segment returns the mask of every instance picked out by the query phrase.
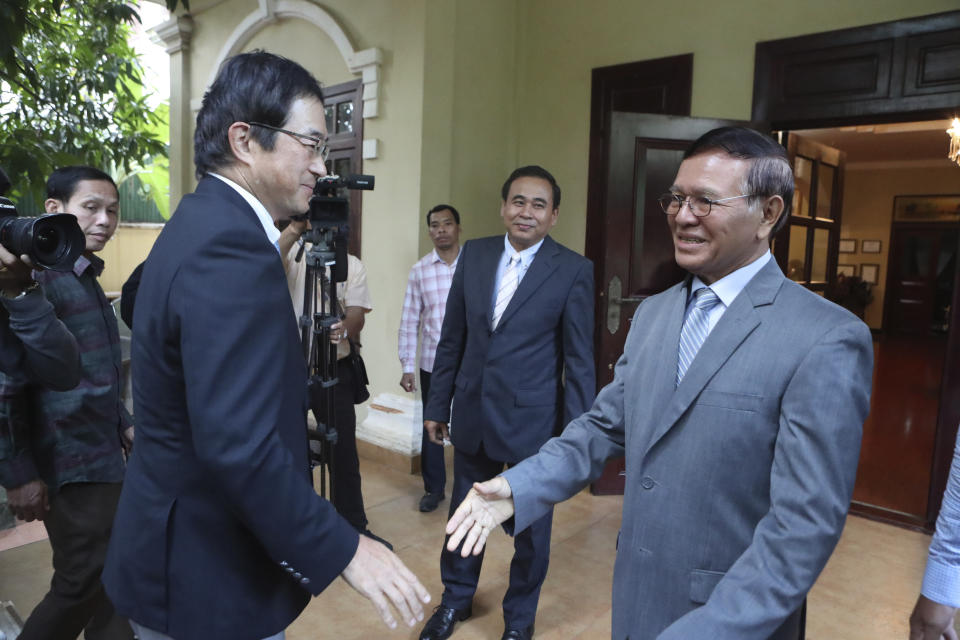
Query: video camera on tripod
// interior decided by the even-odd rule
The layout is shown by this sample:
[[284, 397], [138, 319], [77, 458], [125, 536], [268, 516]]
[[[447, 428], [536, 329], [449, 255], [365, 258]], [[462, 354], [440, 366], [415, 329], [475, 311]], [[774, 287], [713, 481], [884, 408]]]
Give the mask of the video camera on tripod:
[[58, 271], [68, 271], [72, 269], [76, 260], [85, 248], [85, 237], [74, 215], [64, 213], [46, 214], [35, 217], [20, 217], [13, 202], [5, 196], [12, 184], [4, 171], [0, 168], [0, 245], [16, 256], [27, 255], [35, 267]]
[[326, 496], [326, 474], [330, 476], [330, 501], [335, 491], [333, 480], [332, 450], [337, 441], [333, 396], [334, 388], [338, 381], [337, 370], [337, 345], [331, 342], [331, 328], [341, 320], [337, 299], [336, 284], [347, 279], [347, 243], [349, 235], [349, 202], [346, 191], [351, 190], [373, 190], [375, 179], [372, 175], [352, 175], [345, 177], [331, 175], [317, 180], [306, 217], [310, 224], [301, 237], [301, 249], [297, 256], [297, 262], [302, 258], [306, 245], [306, 275], [302, 314], [300, 318], [301, 337], [308, 366], [308, 390], [311, 408], [317, 421], [317, 431], [310, 430], [312, 465], [321, 467], [321, 495]]

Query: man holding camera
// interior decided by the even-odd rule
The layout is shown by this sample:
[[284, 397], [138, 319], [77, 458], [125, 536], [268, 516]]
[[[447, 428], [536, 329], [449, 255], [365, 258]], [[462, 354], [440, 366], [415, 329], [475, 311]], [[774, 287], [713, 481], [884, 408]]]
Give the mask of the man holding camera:
[[[119, 201], [116, 185], [108, 175], [92, 167], [74, 166], [57, 169], [47, 181], [46, 211], [74, 214], [85, 237], [85, 249], [70, 271], [38, 271], [33, 274], [59, 319], [74, 337], [80, 353], [80, 381], [73, 389], [63, 390], [64, 385], [29, 384], [27, 374], [8, 371], [0, 378], [0, 481], [7, 490], [12, 513], [27, 521], [43, 519], [53, 551], [54, 573], [50, 590], [29, 616], [19, 637], [24, 640], [75, 639], [84, 629], [87, 638], [132, 639], [131, 627], [116, 615], [103, 589], [100, 578], [124, 472], [121, 439], [132, 440], [132, 422], [121, 400], [121, 357], [119, 336], [114, 312], [97, 281], [105, 263], [93, 254], [101, 250], [117, 228]], [[4, 286], [4, 296], [12, 293]]]
[[[332, 326], [331, 342], [337, 345], [337, 382], [332, 391], [334, 423], [337, 439], [331, 450], [331, 499], [338, 512], [360, 533], [393, 549], [392, 545], [370, 531], [363, 501], [356, 437], [356, 416], [355, 405], [365, 400], [369, 395], [366, 389], [367, 381], [354, 365], [354, 359], [359, 357], [359, 335], [365, 323], [365, 317], [372, 309], [372, 300], [367, 282], [366, 270], [360, 259], [347, 253], [346, 280], [336, 283], [338, 309], [332, 309], [327, 301], [327, 310], [342, 319]], [[305, 251], [310, 247], [299, 241], [309, 224], [308, 220], [293, 220], [281, 233], [278, 244], [286, 272], [289, 291], [295, 312], [299, 316], [304, 310], [304, 299], [307, 270], [301, 247]], [[318, 305], [322, 294], [318, 281], [317, 296]]]
[[408, 626], [421, 619], [429, 594], [394, 553], [359, 533], [313, 490], [306, 435], [307, 373], [277, 241], [280, 235], [274, 223], [307, 212], [316, 179], [325, 175], [326, 131], [322, 90], [309, 71], [289, 60], [259, 50], [227, 59], [207, 91], [198, 114], [194, 142], [198, 188], [183, 198], [158, 238], [144, 266], [136, 307], [132, 346], [134, 399], [138, 420], [137, 444], [130, 459], [104, 574], [104, 583], [118, 610], [132, 619], [141, 639], [212, 640], [242, 638], [279, 638], [310, 600], [339, 576], [372, 602], [387, 625], [396, 627], [392, 606]]
[[60, 392], [74, 388], [80, 380], [80, 361], [76, 338], [57, 317], [53, 306], [45, 296], [39, 283], [34, 279], [32, 266], [27, 256], [18, 257], [0, 245], [0, 304], [6, 321], [0, 320], [0, 372], [12, 375], [23, 375], [30, 381]]

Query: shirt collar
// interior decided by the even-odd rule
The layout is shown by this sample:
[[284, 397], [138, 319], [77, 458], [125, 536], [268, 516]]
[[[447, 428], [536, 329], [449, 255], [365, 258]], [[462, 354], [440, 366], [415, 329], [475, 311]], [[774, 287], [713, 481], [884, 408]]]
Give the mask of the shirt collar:
[[84, 252], [79, 256], [75, 262], [72, 270], [75, 275], [79, 277], [91, 266], [95, 277], [99, 277], [103, 272], [105, 265], [104, 261], [97, 256]]
[[[729, 308], [734, 300], [750, 281], [767, 263], [772, 258], [771, 254], [768, 249], [764, 254], [752, 262], [714, 282], [710, 287], [722, 302], [725, 308]], [[695, 275], [690, 285], [690, 297], [698, 290], [707, 286]]]
[[213, 172], [208, 174], [221, 180], [230, 186], [241, 195], [254, 211], [265, 232], [270, 243], [276, 245], [281, 233], [276, 227], [272, 218], [262, 203], [248, 191], [233, 181], [223, 176]]
[[[445, 261], [440, 257], [436, 249], [433, 249], [430, 255], [431, 257], [431, 263], [434, 264], [440, 262], [446, 265]], [[458, 253], [453, 262], [448, 266], [452, 267], [456, 266], [462, 247], [458, 249]]]
[[504, 243], [506, 255], [511, 256], [514, 254], [518, 254], [520, 258], [520, 263], [525, 268], [529, 266], [544, 241], [545, 237], [535, 244], [519, 252], [516, 251], [509, 241], [509, 234], [504, 234]]

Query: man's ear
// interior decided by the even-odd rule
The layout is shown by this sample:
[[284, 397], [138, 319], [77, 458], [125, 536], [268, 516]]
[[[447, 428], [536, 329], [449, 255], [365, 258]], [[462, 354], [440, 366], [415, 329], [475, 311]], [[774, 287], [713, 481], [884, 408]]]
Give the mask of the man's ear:
[[783, 198], [778, 195], [768, 197], [763, 205], [761, 225], [757, 235], [761, 238], [766, 238], [770, 236], [773, 228], [782, 215], [784, 215], [785, 205]]
[[253, 157], [251, 146], [250, 125], [243, 122], [234, 122], [228, 129], [228, 138], [231, 150], [234, 156], [243, 164], [247, 165], [251, 164]]
[[44, 209], [47, 214], [51, 213], [66, 212], [66, 208], [60, 200], [52, 198], [47, 198], [44, 203]]

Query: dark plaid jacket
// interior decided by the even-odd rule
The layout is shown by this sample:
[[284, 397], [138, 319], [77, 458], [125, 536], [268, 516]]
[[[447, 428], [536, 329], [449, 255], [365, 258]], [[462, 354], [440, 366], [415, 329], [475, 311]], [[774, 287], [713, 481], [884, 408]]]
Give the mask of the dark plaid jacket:
[[84, 254], [79, 257], [71, 272], [42, 271], [34, 273], [60, 319], [77, 339], [81, 358], [81, 380], [74, 389], [59, 392], [27, 381], [23, 376], [0, 373], [0, 485], [11, 489], [38, 478], [43, 480], [52, 494], [67, 483], [88, 482], [121, 482], [124, 470], [120, 434], [133, 423], [121, 399], [121, 351], [116, 317], [97, 280], [104, 267], [103, 261], [95, 256]]

